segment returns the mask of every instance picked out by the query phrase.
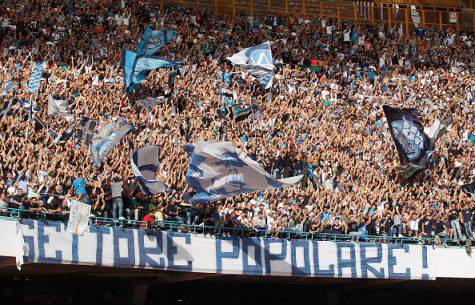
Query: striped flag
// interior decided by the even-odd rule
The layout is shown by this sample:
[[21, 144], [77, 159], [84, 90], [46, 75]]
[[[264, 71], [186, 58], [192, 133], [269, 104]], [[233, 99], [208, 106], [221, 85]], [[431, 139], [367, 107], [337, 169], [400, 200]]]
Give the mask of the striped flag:
[[0, 93], [0, 97], [3, 97], [7, 95], [10, 91], [14, 89], [17, 85], [13, 80], [9, 80], [5, 82], [3, 87], [3, 91], [4, 92]]
[[37, 64], [36, 63], [32, 70], [31, 77], [29, 78], [27, 86], [28, 86], [28, 92], [31, 93], [38, 93], [39, 87], [39, 85], [41, 78], [42, 71], [45, 65], [44, 62], [41, 62]]
[[167, 189], [164, 183], [155, 179], [158, 170], [159, 160], [159, 145], [150, 145], [141, 148], [134, 152], [131, 156], [131, 164], [132, 170], [138, 181], [142, 190], [142, 194], [147, 195], [152, 195], [162, 193]]

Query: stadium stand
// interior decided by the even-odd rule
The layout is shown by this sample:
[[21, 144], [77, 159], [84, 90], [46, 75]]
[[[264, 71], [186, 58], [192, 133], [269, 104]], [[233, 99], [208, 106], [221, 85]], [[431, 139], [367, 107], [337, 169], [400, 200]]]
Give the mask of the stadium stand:
[[[174, 272], [223, 273], [270, 276], [370, 278], [398, 280], [475, 277], [471, 249], [475, 208], [475, 125], [474, 98], [475, 92], [473, 31], [475, 27], [473, 0], [369, 1], [255, 0], [173, 1], [103, 0], [4, 0], [0, 6], [0, 268], [4, 257], [16, 256], [18, 269], [23, 263], [55, 265], [71, 264], [88, 274], [101, 267], [166, 269], [162, 277], [173, 282]], [[60, 304], [59, 297], [37, 282], [20, 294], [14, 283], [3, 284], [0, 304]], [[106, 284], [109, 293], [96, 292], [108, 304], [125, 304], [122, 288]], [[363, 292], [336, 300], [329, 292], [326, 304], [342, 304], [356, 298], [360, 304], [368, 303]], [[462, 304], [473, 295], [469, 288], [453, 303]], [[262, 303], [294, 304], [269, 295]], [[433, 304], [443, 303], [450, 291], [445, 290]], [[273, 244], [282, 245], [279, 255], [270, 250]], [[199, 288], [184, 287], [190, 291], [199, 295]], [[77, 303], [92, 304], [86, 297]], [[155, 240], [156, 249], [145, 241]], [[381, 264], [381, 270], [369, 265]]]
[[[382, 23], [361, 25], [334, 19], [313, 20], [270, 14], [261, 20], [240, 14], [234, 19], [216, 19], [208, 12], [177, 7], [160, 14], [146, 5], [128, 5], [124, 2], [89, 3], [84, 1], [65, 5], [51, 2], [28, 1], [18, 5], [3, 7], [1, 43], [3, 47], [2, 178], [2, 208], [59, 214], [68, 213], [71, 198], [88, 203], [97, 217], [140, 220], [145, 217], [187, 224], [262, 231], [277, 238], [281, 231], [318, 233], [382, 235], [404, 237], [442, 237], [456, 240], [473, 238], [472, 226], [474, 203], [469, 197], [473, 181], [473, 46], [471, 32], [444, 30], [421, 26], [413, 33], [407, 33], [400, 27]], [[197, 140], [230, 140], [277, 178], [303, 174], [304, 178], [298, 186], [228, 198], [208, 204], [191, 205], [184, 200], [195, 194], [184, 181], [187, 163], [182, 145]], [[401, 181], [396, 169], [396, 156], [381, 107], [383, 104], [418, 108], [427, 127], [437, 118], [451, 116], [451, 131], [437, 143], [436, 156], [429, 169], [420, 174], [415, 181]], [[147, 26], [157, 25], [178, 31], [179, 36], [160, 52], [184, 63], [180, 68], [156, 71], [130, 96], [123, 95], [121, 71], [121, 46], [131, 49]], [[224, 59], [240, 49], [270, 39], [277, 69], [273, 89], [267, 94], [260, 85]], [[160, 168], [158, 175], [169, 187], [164, 193], [144, 197], [127, 161], [132, 151], [147, 143], [160, 145]], [[97, 123], [96, 129], [119, 117], [136, 126], [96, 168], [88, 159], [88, 131], [82, 129], [87, 119]], [[38, 93], [30, 93], [28, 80], [35, 61], [46, 61]], [[136, 105], [135, 100], [172, 93], [168, 101], [150, 110]], [[48, 115], [48, 99], [68, 101], [69, 115]]]

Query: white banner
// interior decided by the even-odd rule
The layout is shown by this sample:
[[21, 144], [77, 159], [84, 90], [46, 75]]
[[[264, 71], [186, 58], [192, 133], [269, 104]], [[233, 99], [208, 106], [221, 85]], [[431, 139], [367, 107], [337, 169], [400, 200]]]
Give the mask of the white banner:
[[15, 257], [17, 269], [20, 270], [24, 262], [25, 250], [26, 246], [24, 240], [22, 232], [22, 226], [17, 219], [2, 219], [0, 216], [0, 256], [10, 256]]
[[88, 227], [88, 224], [90, 216], [91, 206], [87, 204], [75, 200], [71, 200], [69, 219], [67, 227], [67, 232], [72, 233], [76, 235], [83, 235], [86, 231]]
[[32, 220], [22, 220], [22, 229], [27, 247], [26, 262], [91, 265], [117, 267], [142, 268], [190, 272], [256, 275], [349, 278], [435, 279], [434, 249], [428, 246], [399, 244], [357, 243], [304, 240], [288, 240], [259, 238], [215, 238], [185, 233], [160, 231], [152, 232], [136, 229], [126, 229], [106, 227], [89, 227], [82, 237], [67, 232], [65, 224], [57, 222], [44, 222]]

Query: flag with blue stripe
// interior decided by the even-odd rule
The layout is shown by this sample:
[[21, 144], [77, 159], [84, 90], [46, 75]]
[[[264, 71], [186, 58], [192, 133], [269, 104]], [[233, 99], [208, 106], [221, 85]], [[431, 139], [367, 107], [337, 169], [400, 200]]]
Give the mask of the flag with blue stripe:
[[31, 111], [33, 113], [37, 113], [41, 111], [41, 109], [37, 107], [32, 107], [32, 103], [30, 101], [26, 100], [16, 99], [16, 100], [20, 105], [23, 108], [28, 111]]
[[169, 30], [165, 30], [153, 31], [151, 28], [147, 28], [139, 41], [137, 49], [137, 54], [152, 55], [157, 52], [172, 40], [178, 33], [175, 31]]
[[280, 188], [298, 183], [301, 179], [303, 175], [281, 179], [276, 179], [264, 170], [263, 167], [249, 157], [239, 149], [235, 148], [231, 142], [211, 142], [199, 141], [195, 143], [185, 145], [185, 151], [189, 154], [188, 167], [186, 175], [186, 182], [196, 191], [196, 195], [189, 200], [194, 203], [203, 202], [209, 202], [246, 193], [274, 188]]
[[161, 193], [165, 192], [167, 188], [164, 183], [158, 180], [155, 180], [155, 178], [159, 168], [159, 145], [150, 145], [141, 148], [131, 154], [131, 166], [132, 170], [138, 181], [142, 191], [142, 194], [147, 195], [152, 195]]
[[27, 88], [28, 86], [28, 92], [31, 93], [38, 93], [39, 88], [39, 84], [41, 79], [42, 72], [45, 65], [44, 62], [39, 62], [41, 63], [36, 63], [32, 70], [31, 76], [28, 81]]
[[0, 98], [5, 96], [17, 86], [17, 85], [13, 80], [9, 80], [5, 82], [3, 86], [3, 91], [4, 92], [0, 93]]
[[98, 133], [93, 136], [89, 145], [89, 149], [92, 157], [94, 166], [97, 166], [117, 144], [133, 127], [133, 126], [129, 124], [121, 117], [118, 121], [111, 122], [98, 131]]
[[240, 66], [249, 72], [253, 76], [267, 89], [271, 87], [273, 82], [274, 70], [274, 61], [271, 50], [269, 41], [261, 44], [247, 48], [238, 53], [237, 53], [232, 56], [227, 58], [230, 61], [234, 64]]
[[124, 80], [126, 93], [129, 94], [131, 93], [142, 83], [152, 70], [171, 67], [179, 64], [180, 63], [161, 57], [154, 56], [148, 55], [139, 55], [132, 51], [125, 49], [123, 53], [123, 62]]

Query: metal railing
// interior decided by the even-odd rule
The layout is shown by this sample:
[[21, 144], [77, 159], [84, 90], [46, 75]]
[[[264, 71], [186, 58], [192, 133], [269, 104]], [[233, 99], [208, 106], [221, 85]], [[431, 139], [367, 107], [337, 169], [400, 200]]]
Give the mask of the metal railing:
[[[475, 12], [470, 3], [470, 7], [457, 5], [464, 2], [451, 1], [425, 2], [419, 2], [412, 11], [410, 6], [414, 2], [409, 2], [404, 5], [387, 1], [365, 1], [361, 0], [349, 1], [342, 0], [338, 1], [332, 0], [328, 1], [312, 0], [158, 0], [158, 5], [162, 7], [173, 4], [178, 4], [188, 8], [200, 10], [205, 9], [217, 15], [225, 15], [235, 17], [242, 12], [251, 16], [263, 16], [270, 12], [284, 16], [302, 17], [306, 19], [331, 18], [341, 25], [343, 21], [361, 24], [369, 23], [373, 24], [382, 23], [392, 26], [402, 26], [406, 35], [410, 35], [416, 30], [416, 25], [410, 14], [418, 14], [420, 24], [424, 27], [433, 27], [443, 30], [451, 29], [456, 32], [458, 38], [459, 31], [469, 27], [475, 30]], [[286, 23], [291, 19], [287, 18]]]
[[[300, 239], [339, 242], [362, 242], [379, 243], [432, 245], [445, 247], [454, 246], [462, 245], [456, 240], [445, 237], [439, 239], [431, 237], [401, 237], [385, 235], [368, 235], [361, 232], [353, 232], [349, 234], [318, 233], [312, 232], [304, 232], [290, 229], [277, 231], [269, 230], [258, 230], [253, 228], [216, 226], [203, 225], [190, 225], [175, 221], [168, 221], [164, 220], [151, 222], [133, 220], [125, 219], [121, 220], [103, 217], [91, 216], [89, 225], [94, 226], [99, 226], [114, 227], [136, 229], [143, 229], [149, 231], [160, 231], [183, 232], [197, 235], [202, 234], [213, 236], [228, 237], [233, 236], [246, 238], [247, 237], [259, 237], [276, 238], [288, 240], [293, 240]], [[46, 222], [51, 221], [67, 222], [69, 217], [68, 214], [63, 214], [33, 211], [22, 209], [9, 209], [0, 211], [0, 218], [3, 217], [10, 219], [33, 219]]]

